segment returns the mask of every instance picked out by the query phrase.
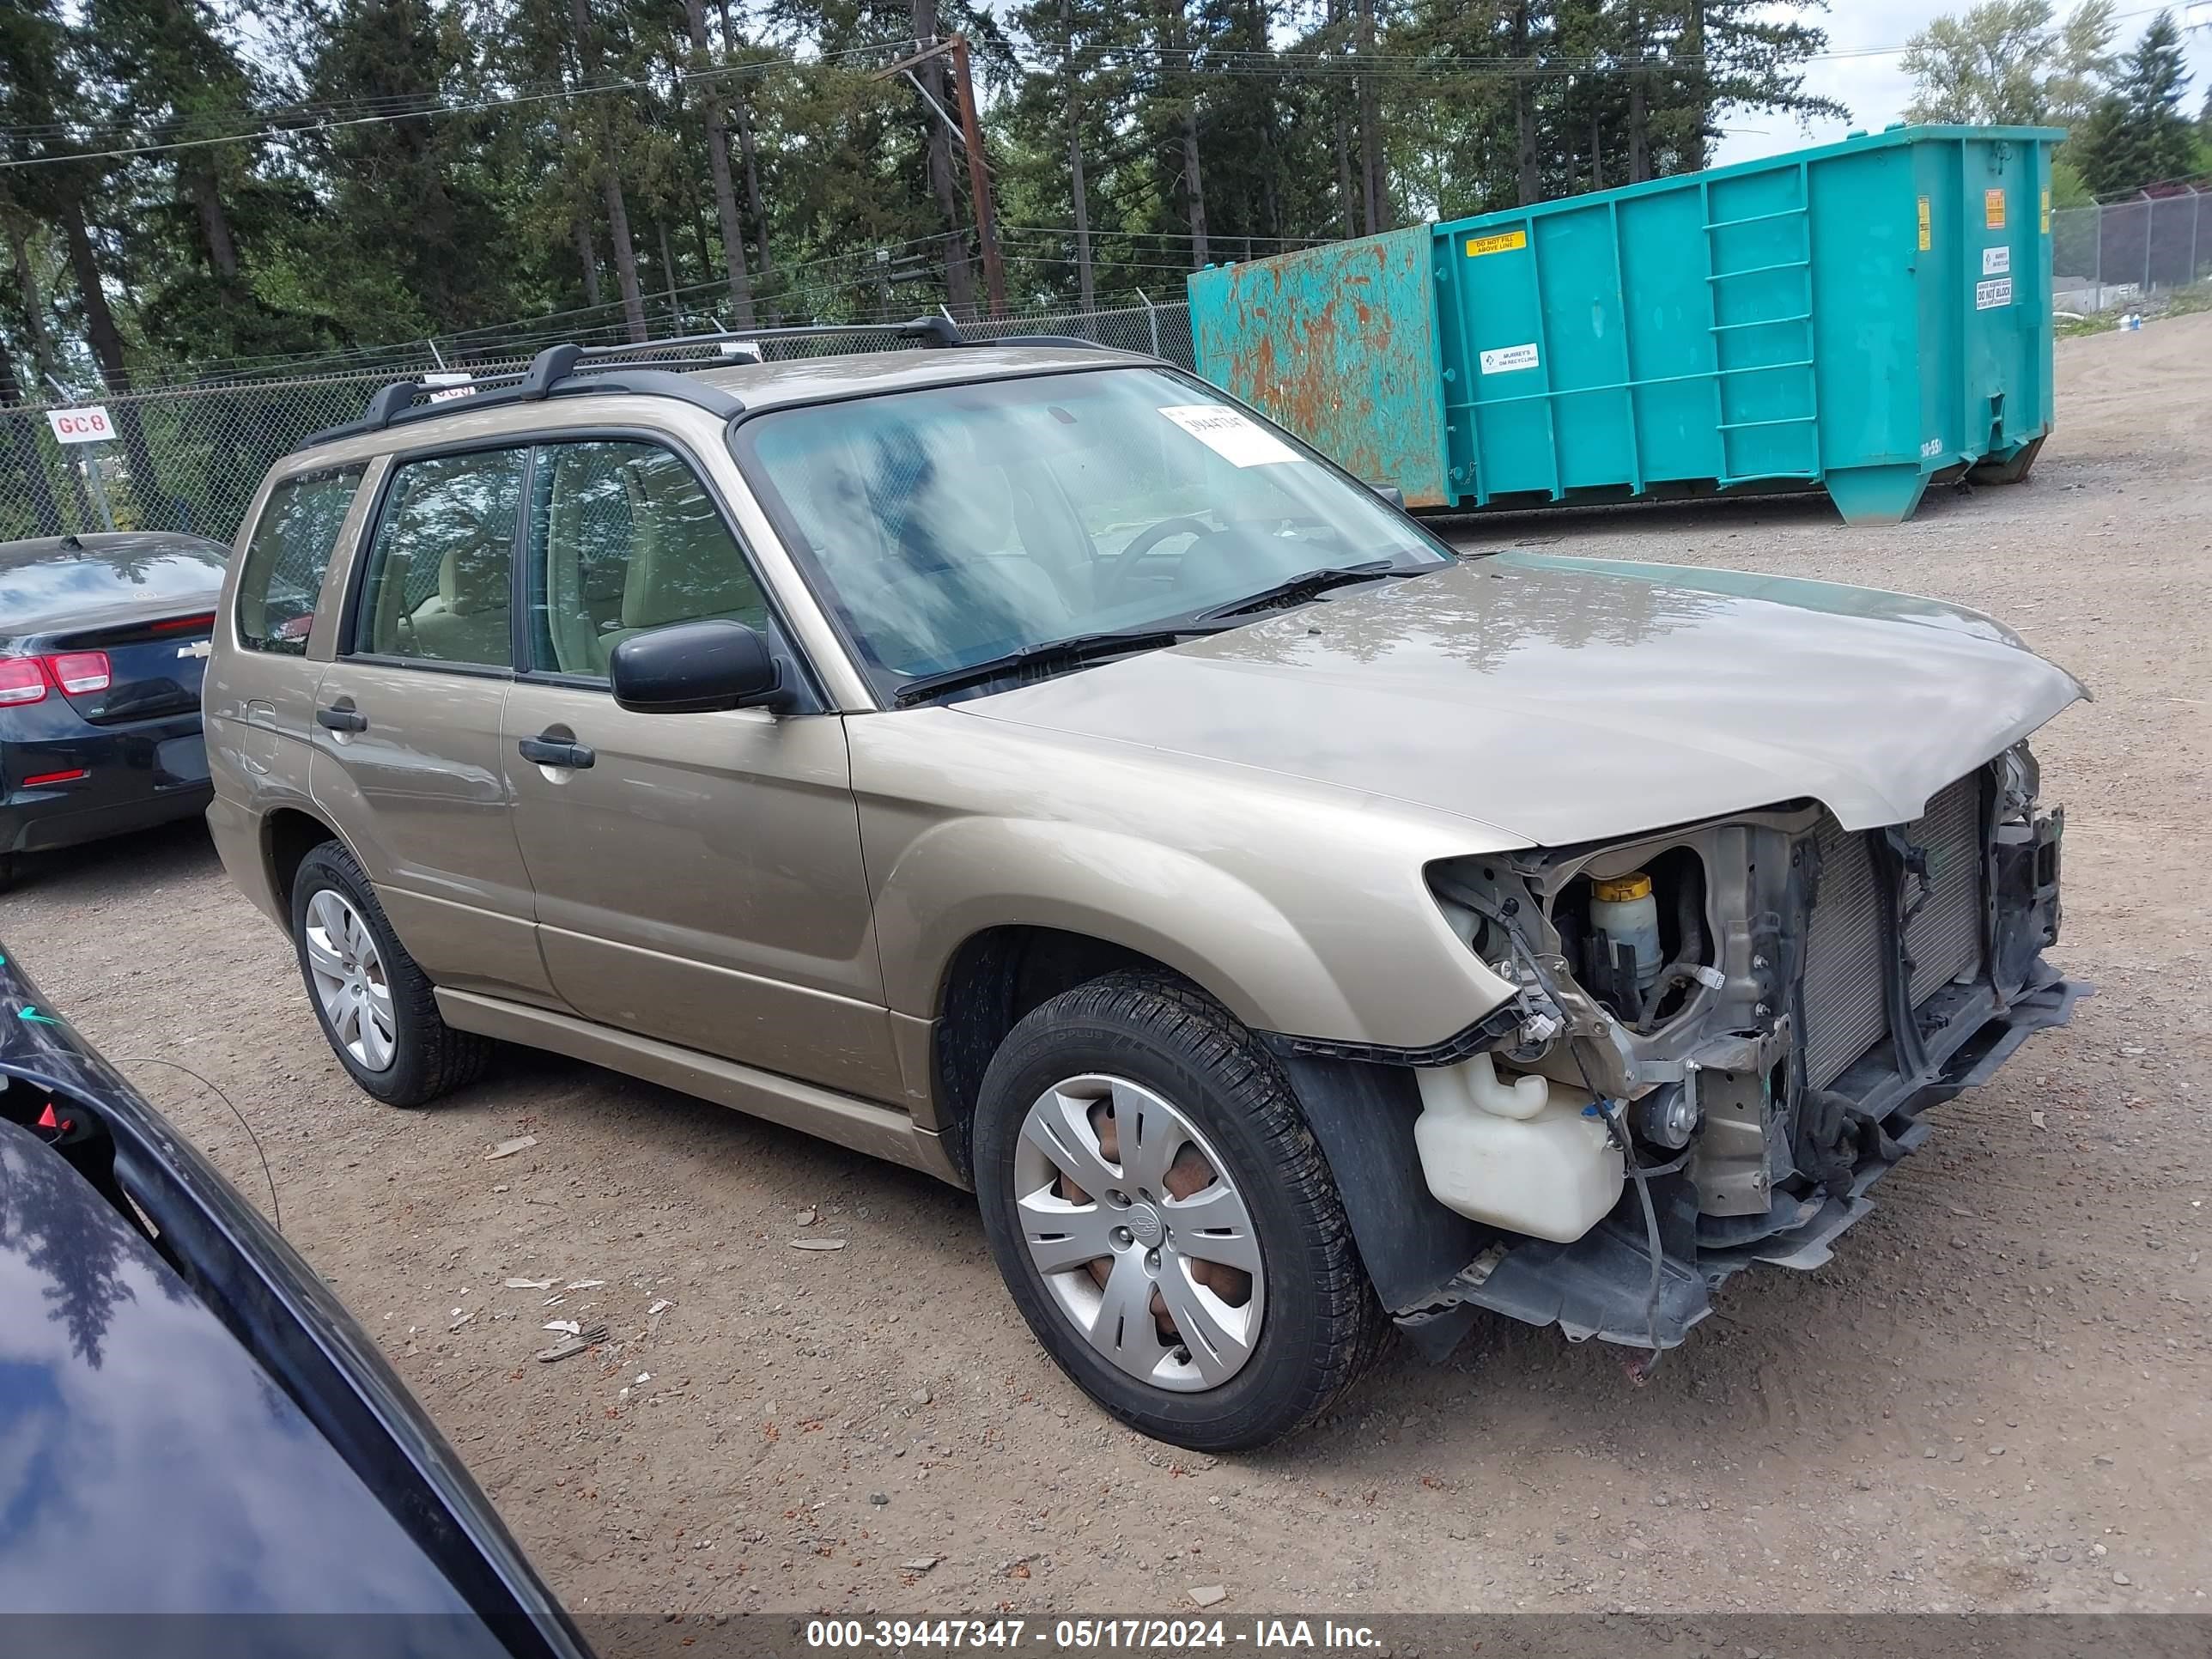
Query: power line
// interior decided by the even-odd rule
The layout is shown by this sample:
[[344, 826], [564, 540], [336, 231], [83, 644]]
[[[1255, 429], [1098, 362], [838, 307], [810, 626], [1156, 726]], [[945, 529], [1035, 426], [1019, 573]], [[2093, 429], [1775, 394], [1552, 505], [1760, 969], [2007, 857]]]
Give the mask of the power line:
[[[138, 157], [237, 143], [287, 143], [301, 137], [400, 121], [480, 113], [543, 103], [763, 76], [781, 68], [817, 67], [910, 50], [907, 40], [673, 72], [672, 76], [627, 78], [527, 91], [457, 103], [416, 100], [414, 107], [393, 110], [380, 107], [409, 97], [406, 94], [331, 105], [294, 104], [266, 112], [255, 129], [192, 138], [160, 139], [171, 123], [149, 130], [50, 124], [0, 130], [0, 138], [71, 138], [91, 134], [137, 132], [147, 141], [114, 148], [0, 161], [0, 170]], [[1087, 49], [1085, 56], [1099, 64], [1179, 65], [1187, 72], [1239, 78], [1322, 79], [1351, 76], [1406, 81], [1446, 76], [1552, 78], [1705, 70], [1721, 66], [1711, 54], [1645, 58], [1279, 51], [1273, 48], [1163, 47], [1146, 45]], [[1814, 63], [1901, 55], [1912, 49], [1910, 44], [1840, 49], [1809, 54], [1802, 62]], [[1033, 69], [1058, 70], [1065, 58], [1026, 42], [1013, 48], [1014, 60]], [[2156, 15], [2171, 8], [2154, 5], [2115, 15], [2115, 23]], [[2184, 0], [2184, 14], [2202, 0]]]
[[[417, 100], [414, 107], [387, 111], [376, 106], [404, 95], [330, 106], [292, 105], [267, 112], [255, 129], [191, 138], [161, 139], [161, 126], [140, 133], [146, 141], [108, 149], [0, 161], [0, 170], [106, 160], [121, 160], [235, 143], [273, 143], [401, 121], [480, 113], [543, 103], [767, 75], [777, 69], [817, 67], [908, 50], [914, 42], [897, 41], [702, 70], [678, 70], [670, 76], [636, 77], [527, 91], [457, 103]], [[1287, 79], [1355, 77], [1417, 79], [1446, 75], [1550, 78], [1714, 68], [1717, 61], [1708, 55], [1648, 58], [1277, 51], [1273, 48], [1133, 46], [1097, 48], [1093, 61], [1143, 66], [1154, 63], [1213, 76]], [[59, 131], [52, 126], [0, 129], [0, 137], [55, 137], [131, 130], [76, 126]], [[1909, 46], [1850, 48], [1808, 55], [1808, 63], [1903, 54]], [[1025, 44], [1014, 49], [1015, 59], [1032, 68], [1058, 69], [1061, 58]], [[2160, 7], [2121, 14], [2115, 21], [2150, 15]]]
[[[899, 42], [821, 53], [810, 59], [782, 58], [675, 73], [671, 78], [645, 77], [517, 94], [459, 103], [436, 103], [403, 112], [365, 114], [335, 119], [297, 106], [270, 112], [258, 129], [191, 138], [136, 143], [96, 151], [79, 150], [0, 161], [0, 171], [95, 161], [128, 159], [238, 143], [284, 143], [350, 129], [439, 117], [473, 114], [531, 105], [764, 75], [777, 69], [818, 67], [854, 58], [877, 58], [898, 48]], [[39, 136], [28, 129], [0, 130], [0, 137]], [[297, 124], [289, 127], [265, 124], [288, 120]]]

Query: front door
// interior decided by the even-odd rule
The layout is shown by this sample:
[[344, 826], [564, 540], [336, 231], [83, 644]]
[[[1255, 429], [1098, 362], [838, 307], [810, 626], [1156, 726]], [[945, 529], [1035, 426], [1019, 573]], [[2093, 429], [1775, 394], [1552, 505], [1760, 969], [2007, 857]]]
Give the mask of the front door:
[[608, 656], [623, 638], [677, 622], [725, 617], [764, 630], [793, 676], [799, 665], [714, 497], [683, 458], [655, 442], [599, 440], [544, 445], [532, 453], [526, 574], [530, 600], [526, 664], [506, 700], [503, 757], [514, 801], [514, 823], [535, 891], [539, 945], [555, 989], [589, 1019], [870, 1098], [903, 1099], [883, 995], [842, 719], [833, 713], [746, 710], [678, 714], [632, 713], [616, 707], [607, 686]]
[[506, 448], [406, 460], [392, 470], [348, 627], [315, 694], [312, 793], [362, 860], [402, 944], [436, 984], [551, 1001], [532, 930], [531, 889], [513, 828], [501, 751], [501, 716], [514, 675], [512, 585], [525, 450]]

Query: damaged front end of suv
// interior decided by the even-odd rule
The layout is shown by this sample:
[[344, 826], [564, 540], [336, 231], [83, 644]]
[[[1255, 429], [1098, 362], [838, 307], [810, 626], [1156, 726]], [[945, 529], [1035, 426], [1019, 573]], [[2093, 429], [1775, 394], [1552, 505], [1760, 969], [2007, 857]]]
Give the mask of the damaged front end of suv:
[[2064, 1023], [2088, 986], [2063, 977], [2040, 954], [2058, 938], [2062, 811], [2039, 803], [2036, 762], [2022, 742], [1936, 792], [1911, 822], [1850, 832], [1817, 802], [1796, 801], [1619, 842], [1464, 859], [1430, 866], [1430, 886], [1463, 940], [1517, 992], [1483, 1023], [1482, 1047], [1414, 1073], [1423, 1109], [1413, 1127], [1423, 1177], [1437, 1200], [1484, 1230], [1474, 1257], [1424, 1298], [1399, 1303], [1397, 1322], [1431, 1353], [1447, 1352], [1480, 1308], [1655, 1352], [1676, 1345], [1710, 1311], [1712, 1290], [1754, 1261], [1808, 1269], [1825, 1262], [1835, 1237], [1870, 1210], [1867, 1190], [1929, 1133], [1922, 1110], [1987, 1079], [2033, 1030]]

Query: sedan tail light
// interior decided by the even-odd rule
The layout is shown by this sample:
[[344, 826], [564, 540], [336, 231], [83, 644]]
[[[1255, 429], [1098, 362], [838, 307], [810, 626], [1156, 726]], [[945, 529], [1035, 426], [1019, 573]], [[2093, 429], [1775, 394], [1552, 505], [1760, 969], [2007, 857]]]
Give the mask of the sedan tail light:
[[44, 699], [49, 688], [46, 676], [37, 658], [19, 657], [0, 659], [0, 707], [33, 703]]
[[45, 659], [56, 684], [67, 694], [80, 695], [105, 691], [111, 686], [112, 678], [110, 660], [104, 651], [82, 651], [56, 654]]
[[107, 691], [112, 683], [112, 665], [106, 652], [76, 651], [46, 656], [0, 659], [0, 707], [34, 703], [42, 700], [55, 687], [73, 696]]

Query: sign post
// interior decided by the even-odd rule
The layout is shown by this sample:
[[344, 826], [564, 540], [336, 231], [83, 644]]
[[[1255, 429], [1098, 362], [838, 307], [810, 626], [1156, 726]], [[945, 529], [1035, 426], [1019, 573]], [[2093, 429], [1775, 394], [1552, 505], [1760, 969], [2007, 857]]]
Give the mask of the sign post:
[[[98, 404], [46, 410], [46, 416], [55, 440], [64, 447], [95, 444], [112, 440], [116, 431], [106, 407]], [[103, 528], [112, 533], [116, 528], [96, 453], [88, 450], [82, 458], [84, 474]]]

